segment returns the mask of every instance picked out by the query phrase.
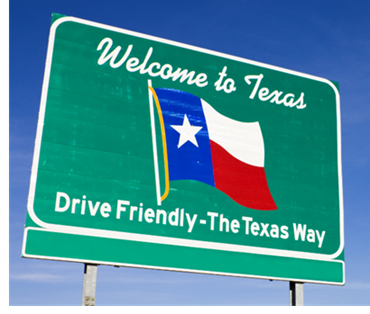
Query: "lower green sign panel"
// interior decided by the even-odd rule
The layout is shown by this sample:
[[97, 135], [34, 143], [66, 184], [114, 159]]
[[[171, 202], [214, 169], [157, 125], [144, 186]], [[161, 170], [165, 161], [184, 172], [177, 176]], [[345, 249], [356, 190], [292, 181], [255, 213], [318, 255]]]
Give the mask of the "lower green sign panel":
[[[28, 243], [24, 256], [29, 257], [82, 262], [88, 262], [100, 264], [129, 266], [169, 270], [197, 272], [203, 273], [247, 277], [310, 282], [317, 282], [331, 284], [344, 284], [344, 263], [339, 260], [328, 261], [296, 258], [224, 251], [207, 249], [123, 240], [46, 231], [42, 229], [30, 229], [26, 230]], [[121, 261], [115, 263], [110, 261]]]

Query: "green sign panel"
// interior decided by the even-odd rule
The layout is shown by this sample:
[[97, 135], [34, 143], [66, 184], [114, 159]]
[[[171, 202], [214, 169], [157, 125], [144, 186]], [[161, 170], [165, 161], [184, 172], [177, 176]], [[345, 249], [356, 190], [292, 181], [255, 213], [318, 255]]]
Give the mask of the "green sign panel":
[[339, 94], [337, 84], [328, 80], [228, 55], [75, 18], [53, 15], [32, 171], [22, 256], [26, 257], [100, 264], [140, 267], [248, 277], [334, 284], [344, 284], [344, 249]]

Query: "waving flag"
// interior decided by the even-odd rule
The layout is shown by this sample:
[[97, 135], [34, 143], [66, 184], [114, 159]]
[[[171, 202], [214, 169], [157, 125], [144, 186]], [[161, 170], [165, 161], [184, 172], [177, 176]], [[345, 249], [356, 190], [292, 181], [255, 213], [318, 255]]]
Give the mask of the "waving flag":
[[241, 122], [231, 119], [219, 113], [209, 104], [203, 100], [191, 94], [181, 91], [170, 89], [157, 88], [151, 89], [156, 101], [157, 107], [162, 124], [162, 131], [165, 153], [165, 163], [168, 168], [168, 180], [196, 180], [217, 188], [239, 204], [245, 207], [262, 210], [273, 210], [277, 208], [269, 190], [264, 168], [264, 144], [261, 130], [258, 122], [249, 123]]

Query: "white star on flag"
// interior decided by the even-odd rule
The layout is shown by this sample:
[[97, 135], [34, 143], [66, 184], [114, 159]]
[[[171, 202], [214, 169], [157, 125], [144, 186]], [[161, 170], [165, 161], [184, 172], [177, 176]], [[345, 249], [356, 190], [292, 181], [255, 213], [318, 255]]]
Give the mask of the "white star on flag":
[[179, 141], [177, 147], [179, 148], [188, 141], [189, 141], [195, 145], [195, 146], [199, 147], [196, 139], [195, 136], [202, 128], [203, 127], [191, 126], [190, 124], [186, 114], [184, 116], [183, 125], [171, 125], [171, 127], [175, 129], [180, 135]]

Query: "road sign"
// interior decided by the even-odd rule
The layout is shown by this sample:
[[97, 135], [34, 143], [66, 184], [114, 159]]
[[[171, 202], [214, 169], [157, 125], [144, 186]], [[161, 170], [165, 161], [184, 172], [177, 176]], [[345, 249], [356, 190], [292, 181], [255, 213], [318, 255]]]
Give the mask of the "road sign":
[[337, 84], [325, 79], [171, 41], [71, 17], [53, 15], [46, 64], [32, 171], [22, 256], [26, 257], [100, 264], [129, 266], [248, 277], [334, 284], [344, 284], [344, 249], [339, 95]]

